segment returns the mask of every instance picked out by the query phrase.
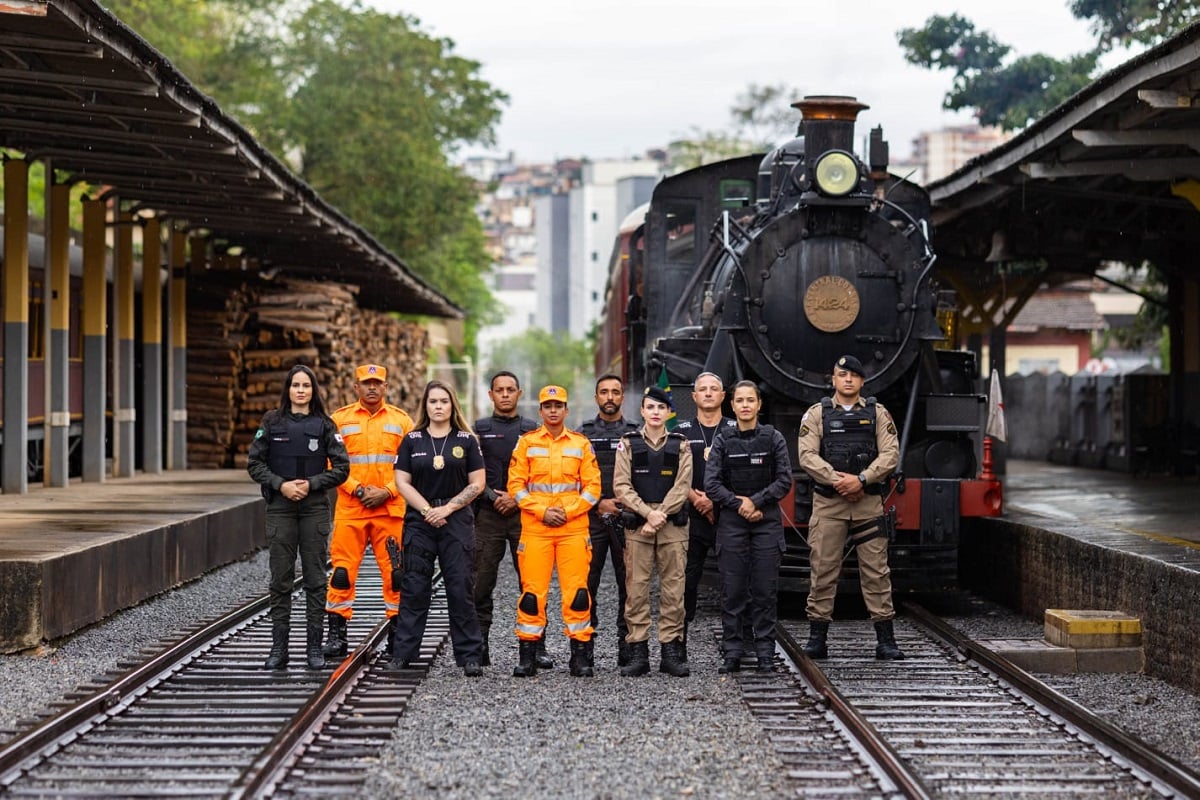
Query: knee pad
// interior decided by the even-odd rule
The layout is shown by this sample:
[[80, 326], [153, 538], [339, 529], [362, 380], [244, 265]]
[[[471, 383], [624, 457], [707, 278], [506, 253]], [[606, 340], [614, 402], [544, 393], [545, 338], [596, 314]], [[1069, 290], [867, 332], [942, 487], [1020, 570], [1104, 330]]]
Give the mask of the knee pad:
[[570, 610], [578, 612], [588, 611], [590, 607], [590, 597], [586, 588], [579, 588], [575, 594], [570, 606]]
[[343, 567], [339, 567], [334, 570], [330, 580], [330, 584], [333, 588], [343, 590], [350, 589], [352, 585], [350, 581], [347, 569]]
[[530, 592], [525, 592], [520, 599], [518, 606], [519, 610], [524, 613], [530, 615], [537, 615], [538, 609], [537, 596]]

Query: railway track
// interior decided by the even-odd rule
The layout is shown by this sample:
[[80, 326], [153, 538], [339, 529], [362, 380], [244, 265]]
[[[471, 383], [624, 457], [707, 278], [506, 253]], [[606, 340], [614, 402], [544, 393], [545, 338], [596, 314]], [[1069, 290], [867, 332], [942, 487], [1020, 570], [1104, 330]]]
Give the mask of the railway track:
[[342, 662], [324, 670], [307, 670], [303, 657], [304, 599], [299, 591], [293, 599], [292, 661], [286, 672], [261, 669], [272, 642], [265, 597], [251, 602], [167, 647], [145, 662], [103, 684], [0, 749], [0, 790], [9, 796], [136, 797], [219, 797], [288, 796], [316, 791], [342, 796], [355, 790], [448, 636], [448, 620], [443, 592], [438, 587], [416, 667], [392, 672], [382, 651], [387, 635], [378, 578], [362, 573], [349, 634], [357, 648]]
[[800, 796], [1089, 798], [1093, 797], [1200, 797], [1200, 776], [1131, 737], [960, 634], [915, 605], [897, 623], [898, 639], [908, 658], [897, 663], [874, 660], [874, 632], [868, 622], [839, 622], [830, 628], [830, 658], [816, 663], [804, 656], [796, 639], [807, 632], [807, 623], [789, 622], [777, 628], [778, 653], [786, 668], [767, 673], [741, 672], [738, 679], [748, 704], [773, 741]]

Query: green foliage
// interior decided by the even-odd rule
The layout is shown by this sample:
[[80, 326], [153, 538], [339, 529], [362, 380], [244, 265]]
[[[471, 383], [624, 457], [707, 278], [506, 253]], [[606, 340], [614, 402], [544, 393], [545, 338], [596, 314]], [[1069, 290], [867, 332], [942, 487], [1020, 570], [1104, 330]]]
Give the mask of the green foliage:
[[972, 22], [956, 14], [948, 16], [931, 16], [922, 29], [906, 28], [897, 33], [907, 61], [927, 68], [952, 71], [955, 75], [952, 87], [943, 100], [943, 106], [948, 110], [974, 109], [981, 125], [998, 125], [1009, 130], [1023, 127], [1088, 84], [1099, 54], [1093, 52], [1066, 59], [1058, 59], [1039, 54], [1019, 58], [1005, 66], [1003, 61], [1012, 48], [995, 40], [988, 32], [978, 32]]
[[768, 150], [796, 135], [801, 114], [790, 105], [801, 96], [800, 90], [781, 84], [759, 86], [752, 83], [738, 95], [730, 109], [731, 125], [729, 131], [710, 131], [694, 128], [689, 137], [670, 144], [670, 160], [673, 168], [680, 171], [731, 158]]
[[1094, 78], [1100, 55], [1118, 45], [1153, 44], [1178, 32], [1200, 16], [1200, 2], [1193, 0], [1071, 0], [1069, 7], [1074, 17], [1090, 21], [1090, 28], [1098, 43], [1091, 50], [1061, 59], [1039, 54], [1007, 60], [1012, 49], [958, 14], [930, 16], [921, 28], [904, 28], [896, 34], [906, 60], [924, 68], [951, 71], [954, 76], [952, 87], [944, 97], [943, 106], [950, 110], [974, 109], [980, 123], [1010, 129], [1021, 129], [1087, 85]]
[[[586, 340], [572, 338], [565, 333], [555, 334], [535, 328], [523, 334], [495, 343], [484, 375], [490, 375], [500, 370], [508, 370], [519, 376], [527, 394], [535, 395], [539, 387], [549, 384], [559, 385], [568, 389], [570, 398], [579, 397], [581, 391], [590, 395], [594, 346]], [[573, 401], [572, 408], [577, 411], [585, 406]]]
[[177, 65], [180, 71], [246, 126], [267, 147], [283, 159], [324, 198], [404, 260], [409, 267], [467, 311], [468, 350], [479, 326], [495, 321], [499, 313], [483, 278], [490, 267], [482, 227], [473, 212], [478, 192], [473, 184], [447, 157], [465, 143], [492, 144], [506, 95], [480, 78], [480, 64], [455, 54], [453, 41], [422, 33], [415, 19], [328, 0], [108, 0], [113, 11]]

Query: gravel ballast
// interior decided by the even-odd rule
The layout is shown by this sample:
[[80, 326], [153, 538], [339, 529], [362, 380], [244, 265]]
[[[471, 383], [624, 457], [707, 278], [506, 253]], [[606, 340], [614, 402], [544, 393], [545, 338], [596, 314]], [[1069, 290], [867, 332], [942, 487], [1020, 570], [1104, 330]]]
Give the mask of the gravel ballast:
[[[568, 649], [555, 599], [551, 603], [549, 648], [557, 666], [531, 679], [511, 678], [517, 644], [512, 632], [517, 583], [502, 563], [492, 640], [493, 664], [480, 679], [466, 679], [445, 654], [440, 657], [372, 769], [363, 797], [427, 796], [484, 798], [521, 796], [614, 798], [783, 796], [787, 792], [773, 748], [744, 705], [737, 682], [719, 674], [714, 615], [706, 612], [693, 628], [689, 651], [692, 677], [679, 679], [657, 673], [658, 649], [652, 638], [652, 674], [635, 680], [618, 676], [611, 626], [614, 595], [609, 569], [600, 597], [603, 623], [596, 646], [597, 677], [573, 679], [565, 671]], [[232, 564], [73, 635], [24, 653], [0, 656], [0, 738], [7, 739], [15, 729], [78, 686], [95, 679], [153, 646], [264, 591], [268, 572], [264, 553]], [[1200, 697], [1144, 675], [1041, 676], [1047, 683], [1196, 770], [1200, 770]], [[974, 638], [1040, 638], [1043, 626], [981, 601], [950, 618], [955, 626]]]

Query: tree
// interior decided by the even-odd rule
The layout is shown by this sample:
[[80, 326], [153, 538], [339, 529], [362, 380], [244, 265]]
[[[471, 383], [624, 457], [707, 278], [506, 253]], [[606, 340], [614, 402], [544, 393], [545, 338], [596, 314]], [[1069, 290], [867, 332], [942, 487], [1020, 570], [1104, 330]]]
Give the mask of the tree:
[[1010, 130], [1024, 127], [1087, 85], [1093, 79], [1101, 55], [1117, 45], [1152, 44], [1177, 32], [1200, 16], [1196, 0], [1071, 0], [1069, 8], [1076, 18], [1088, 20], [1098, 43], [1090, 50], [1061, 60], [1041, 53], [1005, 61], [1012, 48], [994, 39], [990, 33], [978, 31], [970, 20], [957, 14], [929, 16], [923, 28], [905, 28], [896, 33], [906, 61], [929, 69], [948, 70], [954, 74], [954, 83], [943, 99], [943, 106], [949, 110], [974, 109], [981, 125], [997, 125]]
[[800, 113], [790, 105], [801, 96], [799, 90], [782, 84], [766, 86], [751, 84], [736, 97], [730, 109], [731, 125], [729, 131], [710, 131], [694, 128], [689, 137], [671, 143], [669, 148], [671, 164], [676, 170], [683, 170], [755, 152], [765, 152], [796, 135], [800, 119]]
[[[532, 394], [536, 400], [537, 389], [550, 383], [568, 388], [569, 397], [574, 398], [591, 389], [594, 346], [586, 340], [573, 338], [565, 334], [554, 334], [535, 327], [520, 335], [494, 343], [489, 359], [486, 374], [490, 375], [500, 370], [508, 370], [518, 375], [526, 392], [526, 397]], [[576, 401], [573, 406], [577, 411], [583, 407]]]

